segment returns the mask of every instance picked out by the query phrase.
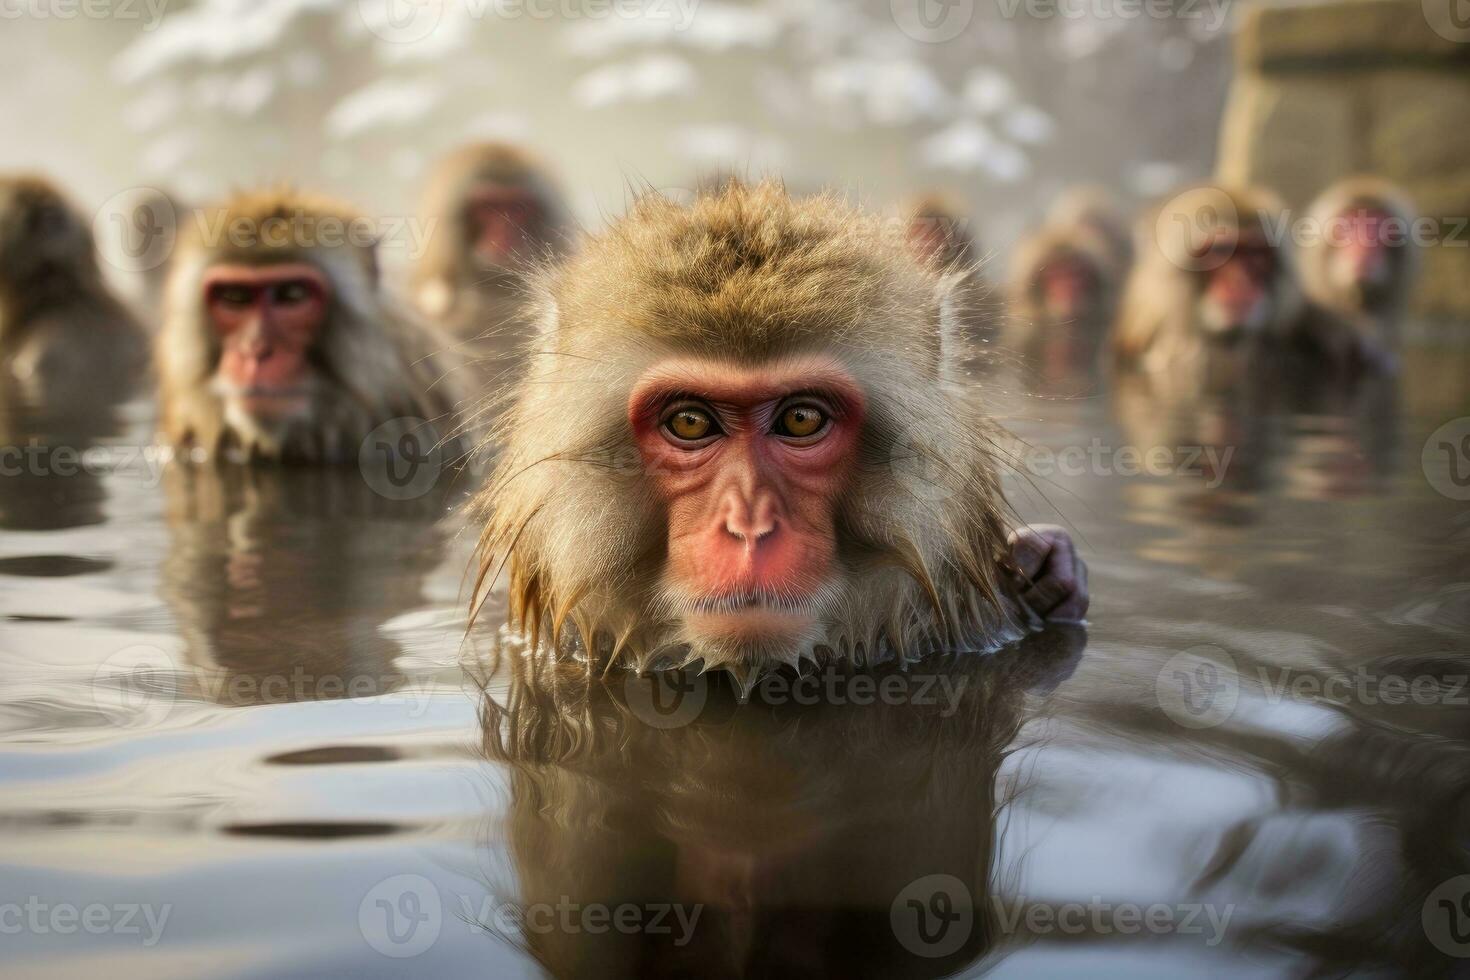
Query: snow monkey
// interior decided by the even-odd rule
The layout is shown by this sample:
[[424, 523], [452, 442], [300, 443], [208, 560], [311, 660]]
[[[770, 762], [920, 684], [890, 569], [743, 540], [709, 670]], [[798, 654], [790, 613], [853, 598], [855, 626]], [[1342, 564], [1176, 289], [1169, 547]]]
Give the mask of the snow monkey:
[[446, 340], [396, 306], [381, 288], [371, 223], [344, 205], [285, 189], [243, 194], [198, 213], [181, 234], [168, 281], [165, 318], [156, 345], [163, 434], [176, 447], [200, 454], [302, 462], [356, 460], [364, 437], [381, 425], [400, 421], [421, 440], [432, 438], [426, 420], [441, 436], [455, 432], [457, 397]]
[[1001, 314], [991, 286], [980, 269], [982, 257], [980, 244], [962, 203], [944, 194], [929, 193], [908, 201], [903, 211], [906, 221], [905, 235], [913, 254], [958, 278], [952, 291], [953, 308], [962, 315], [961, 325], [968, 341], [988, 341], [1000, 328]]
[[40, 408], [74, 411], [80, 403], [115, 402], [130, 393], [146, 363], [147, 342], [141, 328], [103, 283], [90, 222], [49, 180], [34, 176], [0, 177], [0, 359], [5, 397]]
[[1112, 346], [1118, 363], [1192, 379], [1189, 383], [1230, 384], [1242, 377], [1264, 348], [1294, 328], [1303, 305], [1281, 222], [1282, 207], [1274, 194], [1262, 189], [1201, 185], [1183, 191], [1141, 218], [1136, 237], [1142, 249], [1125, 288]]
[[544, 164], [522, 149], [503, 143], [481, 143], [464, 146], [441, 161], [428, 180], [421, 211], [430, 225], [431, 238], [414, 272], [414, 296], [422, 312], [440, 322], [473, 352], [489, 356], [506, 353], [525, 333], [520, 315], [526, 298], [527, 273], [546, 260], [566, 253], [572, 241], [572, 222], [561, 194]]
[[1416, 209], [1406, 194], [1392, 182], [1378, 177], [1361, 176], [1343, 179], [1325, 189], [1308, 209], [1313, 236], [1303, 247], [1300, 260], [1301, 280], [1311, 308], [1298, 337], [1314, 354], [1341, 368], [1355, 364], [1391, 367], [1395, 335], [1418, 270], [1421, 248], [1414, 240]]
[[1009, 306], [1005, 346], [1022, 354], [1031, 368], [1050, 378], [1093, 365], [1112, 318], [1123, 271], [1110, 244], [1089, 226], [1046, 225], [1022, 239], [1013, 252], [1008, 290]]
[[1061, 193], [1048, 211], [1045, 224], [1049, 226], [1086, 229], [1103, 241], [1110, 255], [1111, 262], [1121, 275], [1126, 274], [1133, 260], [1134, 248], [1131, 230], [1115, 195], [1105, 187], [1087, 184], [1070, 187]]
[[793, 200], [778, 183], [766, 181], [699, 196], [687, 207], [650, 195], [538, 282], [541, 340], [497, 425], [498, 465], [482, 492], [478, 602], [506, 568], [510, 617], [536, 652], [570, 653], [604, 665], [695, 664], [751, 676], [774, 665], [841, 657], [864, 662], [1001, 643], [1024, 611], [1077, 620], [1086, 609], [1085, 574], [1064, 531], [1028, 529], [1008, 540], [994, 444], [1001, 432], [953, 377], [950, 361], [963, 355], [945, 275], [871, 217], [830, 196]]

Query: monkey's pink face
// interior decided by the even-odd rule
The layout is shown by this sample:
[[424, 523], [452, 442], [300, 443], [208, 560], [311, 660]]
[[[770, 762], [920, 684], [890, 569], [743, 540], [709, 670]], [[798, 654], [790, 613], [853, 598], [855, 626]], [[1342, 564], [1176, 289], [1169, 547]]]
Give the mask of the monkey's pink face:
[[1208, 271], [1201, 303], [1202, 325], [1213, 335], [1222, 339], [1235, 340], [1257, 334], [1265, 328], [1275, 314], [1273, 287], [1279, 273], [1277, 253], [1266, 241], [1245, 240], [1218, 244], [1224, 263]]
[[1043, 306], [1049, 316], [1058, 321], [1075, 320], [1089, 316], [1098, 297], [1098, 277], [1094, 269], [1087, 261], [1075, 254], [1063, 254], [1045, 263], [1038, 276]]
[[312, 369], [307, 358], [325, 323], [331, 291], [327, 279], [314, 265], [300, 263], [267, 266], [219, 265], [210, 269], [203, 280], [204, 301], [208, 319], [222, 347], [215, 382], [228, 394], [253, 411], [288, 410], [295, 402], [304, 400]]
[[1387, 286], [1393, 275], [1393, 252], [1396, 235], [1390, 225], [1391, 215], [1379, 208], [1366, 207], [1352, 210], [1338, 216], [1335, 227], [1328, 230], [1328, 241], [1334, 251], [1330, 275], [1338, 285], [1369, 291]]
[[854, 461], [866, 400], [852, 375], [828, 358], [797, 358], [751, 369], [691, 358], [658, 363], [633, 386], [628, 414], [644, 463], [668, 509], [667, 559], [662, 586], [667, 600], [695, 637], [742, 642], [780, 642], [798, 637], [818, 620], [823, 593], [835, 582], [836, 505]]
[[467, 198], [466, 207], [471, 247], [476, 258], [482, 266], [493, 269], [506, 265], [519, 258], [524, 258], [540, 233], [541, 209], [534, 195], [521, 188], [487, 185], [474, 190]]

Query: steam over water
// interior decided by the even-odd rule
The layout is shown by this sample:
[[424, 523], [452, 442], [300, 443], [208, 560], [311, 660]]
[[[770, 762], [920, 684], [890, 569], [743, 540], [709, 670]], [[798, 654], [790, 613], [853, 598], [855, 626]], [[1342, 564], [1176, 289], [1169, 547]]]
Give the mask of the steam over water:
[[133, 405], [112, 426], [8, 416], [9, 469], [0, 488], [0, 727], [0, 927], [9, 976], [327, 975], [941, 975], [990, 969], [1016, 976], [1330, 973], [1354, 965], [1434, 975], [1470, 951], [1465, 788], [1470, 785], [1470, 579], [1470, 408], [1466, 350], [1437, 344], [1410, 351], [1403, 385], [1296, 404], [1162, 404], [1125, 389], [1066, 398], [988, 393], [1027, 446], [1009, 483], [1022, 515], [1070, 524], [1092, 568], [1093, 609], [1087, 629], [1052, 628], [996, 655], [762, 686], [744, 706], [719, 681], [613, 679], [606, 685], [492, 664], [485, 634], [464, 645], [464, 573], [473, 537], [456, 513], [467, 481], [398, 501], [358, 470], [164, 468], [143, 446], [152, 421]]

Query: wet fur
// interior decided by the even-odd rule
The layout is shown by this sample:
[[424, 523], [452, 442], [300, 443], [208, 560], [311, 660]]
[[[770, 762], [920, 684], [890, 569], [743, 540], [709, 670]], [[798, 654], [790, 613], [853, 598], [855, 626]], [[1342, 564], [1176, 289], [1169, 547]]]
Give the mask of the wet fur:
[[[1126, 283], [1110, 345], [1115, 364], [1157, 372], [1184, 372], [1207, 381], [1215, 374], [1235, 375], [1265, 345], [1286, 335], [1299, 320], [1303, 301], [1294, 270], [1289, 240], [1276, 241], [1283, 209], [1275, 195], [1263, 189], [1202, 185], [1180, 192], [1158, 207], [1146, 209], [1136, 225], [1135, 238], [1139, 254]], [[1195, 205], [1202, 194], [1225, 196], [1235, 211], [1238, 226], [1248, 233], [1259, 233], [1276, 243], [1277, 273], [1270, 295], [1272, 322], [1256, 337], [1247, 339], [1232, 350], [1221, 350], [1211, 343], [1199, 321], [1200, 300], [1209, 277], [1191, 269], [1184, 228], [1196, 221]]]
[[1366, 176], [1341, 179], [1322, 192], [1307, 211], [1312, 228], [1325, 231], [1336, 217], [1359, 208], [1380, 208], [1403, 226], [1404, 243], [1395, 249], [1393, 256], [1395, 275], [1389, 292], [1370, 309], [1356, 290], [1332, 281], [1329, 266], [1333, 251], [1322, 233], [1301, 250], [1299, 266], [1303, 289], [1310, 305], [1310, 315], [1302, 318], [1297, 338], [1302, 344], [1339, 363], [1392, 348], [1398, 323], [1403, 315], [1422, 260], [1419, 246], [1408, 240], [1418, 211], [1405, 192], [1387, 179]]
[[[330, 221], [329, 229], [345, 227], [359, 217], [349, 207], [285, 189], [239, 195], [221, 205], [197, 212], [183, 230], [168, 282], [165, 320], [157, 341], [156, 357], [163, 436], [174, 447], [216, 455], [304, 462], [355, 461], [363, 438], [379, 425], [400, 417], [431, 420], [441, 436], [457, 430], [455, 413], [461, 399], [448, 341], [399, 305], [380, 288], [374, 250], [352, 243], [312, 246], [318, 222]], [[218, 263], [274, 264], [307, 261], [321, 269], [332, 285], [333, 297], [326, 326], [314, 354], [316, 368], [310, 413], [281, 430], [267, 431], [229, 415], [225, 401], [211, 386], [222, 348], [205, 315], [202, 276]], [[258, 230], [274, 218], [298, 223], [303, 232], [281, 247], [262, 243], [241, 249], [221, 233], [217, 242], [204, 239], [238, 221]]]
[[8, 398], [14, 386], [25, 401], [71, 409], [80, 401], [114, 400], [127, 394], [146, 363], [146, 341], [140, 326], [103, 282], [89, 221], [56, 187], [42, 177], [0, 178], [0, 360], [11, 379], [5, 383]]
[[[597, 664], [701, 663], [747, 675], [801, 658], [915, 656], [940, 648], [993, 645], [1005, 630], [998, 565], [1008, 558], [994, 451], [998, 430], [950, 374], [964, 354], [949, 307], [952, 280], [911, 256], [900, 236], [885, 234], [882, 223], [829, 196], [793, 201], [777, 183], [752, 186], [732, 184], [683, 208], [651, 194], [637, 201], [627, 216], [585, 243], [577, 256], [541, 277], [536, 291], [542, 333], [495, 437], [501, 458], [476, 507], [483, 522], [477, 595], [481, 600], [504, 568], [512, 623], [540, 653], [575, 651]], [[663, 612], [658, 587], [665, 559], [667, 515], [642, 467], [627, 415], [628, 395], [637, 376], [655, 359], [686, 353], [745, 365], [816, 350], [835, 355], [858, 379], [870, 401], [856, 472], [838, 507], [840, 587], [825, 599], [819, 628], [794, 650], [692, 644]]]
[[[526, 274], [538, 261], [555, 259], [570, 251], [575, 232], [568, 209], [546, 166], [525, 150], [503, 143], [477, 143], [460, 148], [440, 161], [428, 180], [420, 210], [430, 234], [425, 253], [414, 268], [412, 290], [418, 307], [461, 340], [470, 341], [480, 353], [501, 353], [524, 337], [521, 313], [528, 299]], [[465, 208], [467, 196], [482, 183], [528, 190], [539, 206], [545, 221], [544, 254], [527, 257], [527, 269], [484, 270], [474, 258]]]

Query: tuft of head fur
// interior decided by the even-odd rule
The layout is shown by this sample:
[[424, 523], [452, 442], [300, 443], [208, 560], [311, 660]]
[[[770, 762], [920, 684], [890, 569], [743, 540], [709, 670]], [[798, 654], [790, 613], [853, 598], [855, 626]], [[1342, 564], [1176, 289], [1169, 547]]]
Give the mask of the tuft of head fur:
[[[1282, 234], [1281, 219], [1285, 207], [1275, 193], [1260, 187], [1237, 187], [1207, 183], [1186, 188], [1156, 207], [1146, 209], [1137, 221], [1134, 235], [1139, 254], [1126, 282], [1111, 342], [1113, 356], [1118, 364], [1144, 364], [1147, 368], [1171, 370], [1187, 366], [1209, 367], [1211, 348], [1198, 321], [1199, 298], [1208, 282], [1194, 249], [1201, 233], [1212, 230], [1272, 244], [1278, 267], [1271, 296], [1272, 322], [1266, 333], [1279, 337], [1298, 321], [1303, 303], [1288, 239]], [[1247, 352], [1272, 337], [1262, 336], [1246, 346]]]
[[[912, 255], [901, 236], [885, 233], [883, 223], [830, 195], [794, 200], [776, 182], [732, 183], [683, 207], [651, 194], [638, 199], [627, 216], [585, 242], [578, 254], [542, 276], [537, 287], [542, 340], [497, 427], [498, 464], [476, 507], [485, 525], [480, 543], [477, 603], [506, 569], [511, 620], [537, 650], [576, 651], [601, 665], [701, 664], [750, 676], [776, 664], [835, 656], [860, 660], [996, 642], [1005, 626], [998, 571], [1007, 554], [995, 455], [998, 430], [951, 374], [964, 352], [948, 326], [954, 281]], [[667, 517], [641, 461], [627, 415], [629, 393], [638, 375], [657, 359], [685, 354], [745, 366], [816, 351], [838, 359], [862, 386], [869, 408], [853, 473], [837, 507], [839, 579], [822, 599], [819, 628], [792, 649], [720, 647], [692, 640], [658, 593], [666, 555]]]
[[[329, 462], [356, 459], [361, 442], [375, 427], [396, 419], [423, 419], [446, 434], [456, 429], [455, 413], [460, 401], [447, 340], [403, 308], [381, 288], [371, 224], [350, 206], [286, 187], [239, 194], [222, 203], [196, 211], [181, 231], [166, 290], [164, 323], [157, 339], [156, 356], [163, 435], [173, 446], [202, 453], [299, 462]], [[212, 384], [221, 353], [220, 341], [206, 319], [202, 279], [210, 268], [220, 263], [258, 265], [309, 263], [319, 269], [330, 283], [332, 294], [325, 328], [313, 352], [314, 371], [309, 411], [277, 424], [263, 424], [236, 409]]]

